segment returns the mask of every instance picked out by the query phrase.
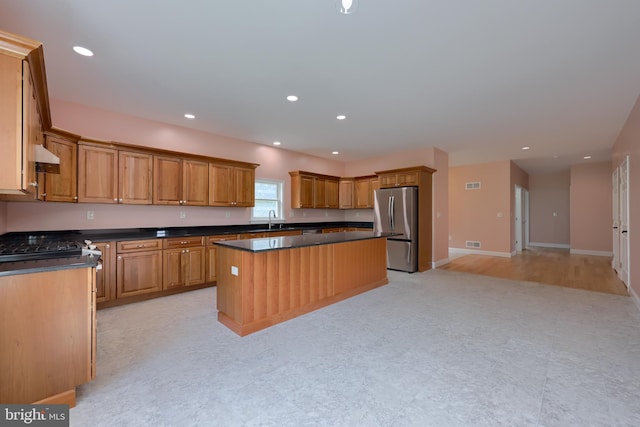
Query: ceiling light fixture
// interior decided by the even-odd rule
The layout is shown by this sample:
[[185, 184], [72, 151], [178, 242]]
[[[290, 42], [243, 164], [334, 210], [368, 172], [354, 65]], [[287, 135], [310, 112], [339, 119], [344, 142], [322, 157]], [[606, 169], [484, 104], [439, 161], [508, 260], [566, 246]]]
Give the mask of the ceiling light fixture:
[[346, 118], [346, 116], [344, 115], [340, 115], [336, 116], [336, 119], [339, 120], [345, 120]]
[[84, 56], [90, 57], [94, 55], [94, 53], [90, 50], [86, 48], [79, 46], [74, 46], [73, 49], [76, 53], [81, 55]]
[[529, 146], [526, 146], [522, 147], [522, 150], [530, 150], [531, 147]]
[[341, 13], [347, 15], [353, 13], [357, 8], [358, 4], [358, 0], [337, 0], [336, 3], [340, 12]]
[[195, 115], [189, 113], [185, 113], [187, 114], [184, 114], [184, 117], [188, 119], [195, 119]]
[[282, 144], [281, 143], [280, 141], [274, 141], [273, 144], [274, 145], [278, 146]]
[[593, 158], [590, 156], [584, 156], [583, 159], [587, 160]]
[[287, 100], [291, 102], [294, 102], [298, 100], [299, 98], [295, 95], [290, 95], [286, 97]]
[[333, 151], [332, 153], [333, 155], [337, 155], [340, 153], [337, 151]]

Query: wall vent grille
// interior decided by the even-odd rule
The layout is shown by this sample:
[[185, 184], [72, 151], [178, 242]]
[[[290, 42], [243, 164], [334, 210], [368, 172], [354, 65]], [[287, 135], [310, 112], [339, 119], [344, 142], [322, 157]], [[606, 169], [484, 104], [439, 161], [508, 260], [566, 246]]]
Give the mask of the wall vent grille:
[[465, 186], [466, 190], [473, 190], [480, 189], [481, 187], [481, 183], [479, 182], [467, 182]]
[[480, 241], [466, 241], [466, 247], [471, 248], [480, 248], [481, 246], [481, 245]]

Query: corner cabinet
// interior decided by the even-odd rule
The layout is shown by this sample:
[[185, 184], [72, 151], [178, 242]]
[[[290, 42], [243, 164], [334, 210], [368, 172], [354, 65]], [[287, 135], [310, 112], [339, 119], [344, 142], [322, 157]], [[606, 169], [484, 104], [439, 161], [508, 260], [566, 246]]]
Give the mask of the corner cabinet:
[[432, 212], [433, 208], [432, 199], [432, 176], [437, 170], [424, 166], [413, 167], [376, 172], [376, 174], [379, 178], [381, 188], [390, 188], [406, 186], [418, 187], [418, 271], [425, 271], [431, 269], [432, 261]]
[[355, 180], [355, 208], [361, 209], [364, 208], [374, 208], [374, 194], [375, 190], [380, 188], [378, 176], [373, 176], [371, 177], [360, 177]]
[[340, 198], [339, 194], [340, 182], [340, 177], [319, 174], [303, 171], [290, 171], [291, 181], [291, 202], [292, 208], [327, 208], [336, 209], [340, 207]]
[[253, 207], [255, 204], [255, 168], [258, 166], [254, 164], [231, 164], [211, 163], [209, 166], [209, 206], [216, 206], [245, 207]]
[[43, 131], [51, 127], [46, 81], [44, 74], [44, 63], [42, 45], [36, 41], [0, 31], [0, 153], [0, 194], [9, 194], [22, 195], [26, 194], [37, 195], [37, 183], [35, 165], [35, 146], [44, 144]]

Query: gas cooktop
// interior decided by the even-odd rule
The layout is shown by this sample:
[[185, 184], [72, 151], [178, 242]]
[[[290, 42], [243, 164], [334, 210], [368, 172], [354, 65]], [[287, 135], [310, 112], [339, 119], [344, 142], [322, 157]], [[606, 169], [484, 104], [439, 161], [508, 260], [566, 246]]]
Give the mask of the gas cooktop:
[[39, 236], [27, 236], [23, 238], [7, 240], [0, 240], [0, 262], [15, 261], [22, 261], [38, 259], [63, 258], [82, 255], [82, 244], [76, 241], [62, 240], [54, 238]]

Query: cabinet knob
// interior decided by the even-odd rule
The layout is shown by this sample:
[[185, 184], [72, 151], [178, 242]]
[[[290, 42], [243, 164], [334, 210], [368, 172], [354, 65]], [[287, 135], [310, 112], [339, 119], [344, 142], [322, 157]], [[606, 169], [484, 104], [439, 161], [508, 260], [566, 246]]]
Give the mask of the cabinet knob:
[[191, 252], [187, 249], [186, 251], [185, 249], [186, 253], [187, 253]]
[[110, 248], [110, 244], [106, 244], [105, 246], [108, 250]]
[[122, 256], [118, 256], [117, 259], [121, 260], [122, 258]]
[[137, 247], [140, 248], [144, 247], [144, 245], [142, 244], [138, 244]]
[[32, 187], [38, 187], [38, 183], [36, 182], [30, 182], [28, 185]]
[[73, 199], [74, 200], [78, 200], [78, 196], [74, 196]]
[[46, 197], [47, 195], [46, 191], [45, 193], [42, 193], [41, 195], [42, 197]]
[[112, 200], [117, 203], [119, 201], [117, 200], [119, 199], [115, 198]]
[[119, 198], [119, 203], [123, 203], [123, 199], [121, 198]]

